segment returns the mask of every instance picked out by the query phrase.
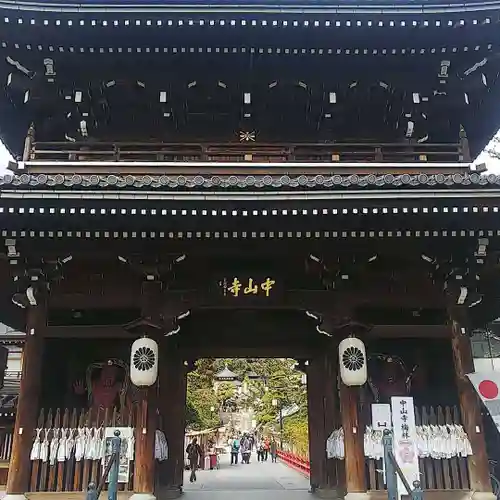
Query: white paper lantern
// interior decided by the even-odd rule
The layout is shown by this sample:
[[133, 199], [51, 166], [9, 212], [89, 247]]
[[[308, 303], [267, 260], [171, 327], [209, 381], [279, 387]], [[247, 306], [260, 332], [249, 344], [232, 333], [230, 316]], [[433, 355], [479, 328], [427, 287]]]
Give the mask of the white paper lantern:
[[156, 382], [158, 373], [158, 346], [157, 342], [149, 338], [145, 337], [136, 340], [132, 345], [131, 351], [130, 370], [130, 377], [131, 381], [135, 386], [142, 387], [147, 387], [151, 386]]
[[367, 370], [366, 350], [364, 344], [359, 338], [349, 337], [340, 342], [339, 347], [339, 360], [341, 380], [346, 386], [360, 386], [366, 383], [368, 375]]

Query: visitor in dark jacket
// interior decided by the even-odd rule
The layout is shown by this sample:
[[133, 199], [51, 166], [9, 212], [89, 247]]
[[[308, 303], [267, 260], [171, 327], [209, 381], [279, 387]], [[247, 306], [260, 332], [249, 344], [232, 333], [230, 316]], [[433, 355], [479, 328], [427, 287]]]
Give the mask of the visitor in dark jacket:
[[194, 482], [197, 480], [196, 473], [200, 463], [202, 455], [202, 451], [195, 436], [192, 441], [186, 449], [186, 453], [188, 457], [191, 472], [190, 477], [190, 482]]
[[248, 464], [250, 463], [251, 449], [251, 445], [250, 441], [246, 435], [245, 435], [241, 441], [240, 448], [241, 449], [242, 461], [243, 463]]
[[274, 438], [273, 437], [270, 443], [270, 452], [272, 460], [272, 462], [276, 462], [277, 460], [277, 444]]

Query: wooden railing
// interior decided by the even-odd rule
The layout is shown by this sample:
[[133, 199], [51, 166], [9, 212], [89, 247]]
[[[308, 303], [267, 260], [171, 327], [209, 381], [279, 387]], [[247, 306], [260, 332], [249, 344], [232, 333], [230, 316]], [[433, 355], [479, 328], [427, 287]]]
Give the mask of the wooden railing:
[[289, 144], [289, 145], [250, 143], [204, 144], [186, 143], [182, 144], [154, 143], [66, 142], [33, 142], [27, 150], [24, 160], [57, 161], [109, 161], [194, 162], [279, 163], [294, 162], [327, 163], [398, 162], [402, 163], [469, 162], [470, 158], [466, 139], [458, 143], [433, 144], [409, 142], [378, 144], [372, 143]]
[[[421, 477], [422, 489], [455, 490], [470, 490], [470, 484], [468, 473], [467, 458], [463, 457], [454, 457], [447, 459], [419, 458]], [[432, 425], [461, 424], [460, 414], [457, 407], [438, 407], [423, 407], [415, 409], [417, 425]], [[367, 459], [366, 461], [368, 472], [368, 484], [370, 490], [382, 490], [385, 488], [382, 475], [379, 471], [383, 469], [381, 460]]]
[[0, 430], [0, 486], [6, 485], [9, 465], [12, 451], [13, 435], [13, 428], [4, 428]]
[[12, 451], [13, 435], [13, 429], [9, 428], [0, 430], [0, 461], [10, 461]]
[[22, 371], [18, 370], [7, 370], [6, 369], [4, 378], [10, 380], [18, 380], [20, 381], [22, 375]]
[[295, 454], [294, 453], [278, 450], [277, 455], [280, 460], [290, 467], [296, 470], [302, 474], [308, 476], [310, 475], [310, 463], [308, 459]]
[[[69, 491], [85, 491], [89, 483], [93, 482], [97, 484], [103, 470], [101, 458], [91, 460], [87, 459], [76, 460], [74, 446], [70, 457], [64, 461], [38, 460], [32, 460], [30, 487], [30, 492]], [[37, 426], [41, 431], [40, 440], [47, 438], [51, 442], [55, 433], [61, 429], [72, 430], [84, 427], [90, 428], [123, 427], [134, 427], [134, 413], [123, 411], [120, 415], [116, 409], [100, 412], [92, 418], [90, 412], [67, 409], [48, 410], [41, 409], [39, 416]], [[133, 462], [130, 462], [129, 484], [118, 484], [119, 491], [128, 491], [132, 490], [133, 468]]]
[[[426, 490], [470, 490], [470, 481], [468, 475], [467, 457], [453, 457], [446, 459], [420, 458], [421, 487]], [[430, 425], [461, 424], [460, 414], [457, 407], [424, 407], [416, 408], [416, 425]], [[383, 468], [382, 459], [377, 460], [368, 457], [365, 461], [367, 474], [367, 490], [384, 490], [385, 488], [382, 472]], [[308, 458], [289, 452], [280, 451], [277, 456], [287, 465], [306, 475], [310, 473], [310, 466]], [[345, 474], [344, 460], [332, 459], [338, 475]]]

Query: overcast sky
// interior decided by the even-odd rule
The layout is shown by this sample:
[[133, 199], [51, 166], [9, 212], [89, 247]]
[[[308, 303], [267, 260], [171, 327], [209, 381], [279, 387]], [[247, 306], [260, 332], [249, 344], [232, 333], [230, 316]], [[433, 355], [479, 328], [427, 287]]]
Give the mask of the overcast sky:
[[[483, 152], [476, 161], [476, 163], [486, 163], [488, 168], [488, 172], [495, 173], [500, 173], [500, 160], [495, 160], [491, 159], [487, 153]], [[0, 174], [4, 174], [8, 171], [6, 169], [8, 162], [11, 158], [9, 154], [4, 145], [0, 142]], [[500, 130], [497, 136], [500, 140]]]

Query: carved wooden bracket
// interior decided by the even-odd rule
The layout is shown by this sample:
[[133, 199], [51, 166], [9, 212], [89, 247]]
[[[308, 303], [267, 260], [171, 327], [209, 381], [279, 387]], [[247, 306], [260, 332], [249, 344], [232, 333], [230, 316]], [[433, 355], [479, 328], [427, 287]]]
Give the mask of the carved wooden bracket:
[[23, 308], [35, 306], [48, 294], [51, 284], [63, 280], [63, 268], [66, 263], [72, 260], [71, 255], [56, 259], [29, 259], [24, 256], [18, 247], [15, 239], [9, 238], [5, 240], [6, 253], [4, 257], [8, 260], [13, 294], [12, 299], [13, 303]]
[[185, 360], [184, 362], [185, 372], [188, 373], [189, 373], [195, 370], [196, 368], [196, 361], [194, 360]]
[[447, 308], [451, 319], [457, 322], [470, 333], [477, 328], [482, 328], [495, 319], [500, 316], [500, 259], [500, 251], [490, 248], [488, 238], [478, 238], [476, 246], [468, 248], [463, 258], [458, 262], [457, 259], [439, 260], [433, 257], [423, 255], [422, 258], [426, 260], [435, 285], [441, 290], [446, 299]]
[[362, 338], [367, 335], [372, 328], [372, 325], [368, 325], [356, 321], [351, 318], [345, 317], [337, 317], [327, 316], [319, 326], [320, 329], [329, 333], [331, 337], [336, 339], [336, 342], [351, 335]]
[[295, 370], [303, 373], [307, 373], [308, 365], [308, 360], [304, 359], [298, 359], [295, 368]]
[[306, 258], [305, 265], [306, 271], [316, 276], [326, 290], [336, 290], [348, 288], [350, 282], [353, 277], [359, 277], [378, 259], [378, 255], [374, 251], [373, 255], [367, 256], [361, 256], [356, 259], [353, 256], [349, 259], [338, 259], [332, 262], [331, 259], [316, 255], [311, 254]]
[[167, 326], [160, 322], [154, 322], [145, 317], [141, 317], [123, 326], [124, 329], [133, 335], [146, 335], [152, 338], [159, 336], [165, 332], [166, 327]]
[[160, 257], [152, 258], [145, 258], [140, 255], [118, 256], [118, 260], [129, 267], [133, 272], [142, 277], [145, 281], [152, 282], [162, 282], [166, 288], [175, 278], [175, 268], [186, 259], [186, 254], [182, 254], [172, 259], [165, 260]]

